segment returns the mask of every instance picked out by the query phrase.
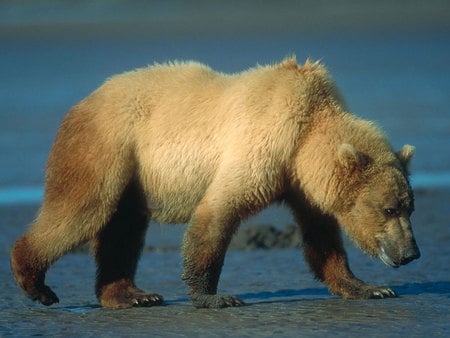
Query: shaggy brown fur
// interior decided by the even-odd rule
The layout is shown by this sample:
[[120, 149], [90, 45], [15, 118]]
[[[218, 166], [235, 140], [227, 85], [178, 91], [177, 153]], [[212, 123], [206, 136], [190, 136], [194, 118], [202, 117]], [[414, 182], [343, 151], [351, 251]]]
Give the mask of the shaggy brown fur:
[[408, 220], [414, 204], [407, 176], [413, 148], [407, 145], [396, 154], [384, 136], [372, 123], [359, 119], [347, 112], [331, 79], [321, 64], [308, 62], [299, 67], [293, 57], [279, 64], [252, 69], [239, 74], [223, 75], [194, 62], [157, 65], [113, 77], [69, 112], [62, 124], [49, 157], [44, 200], [38, 216], [28, 233], [17, 241], [11, 256], [11, 268], [18, 284], [30, 297], [48, 305], [59, 300], [44, 282], [46, 271], [54, 261], [82, 243], [92, 240], [97, 266], [96, 295], [103, 306], [117, 308], [162, 304], [162, 296], [141, 291], [133, 282], [149, 218], [170, 223], [190, 222], [184, 238], [184, 279], [189, 286], [192, 303], [198, 307], [240, 306], [244, 303], [236, 297], [217, 294], [217, 286], [227, 247], [240, 222], [274, 202], [284, 201], [293, 211], [303, 234], [305, 255], [313, 273], [335, 293], [347, 298], [380, 298], [394, 296], [394, 291], [384, 287], [370, 286], [355, 278], [349, 268], [339, 229], [344, 229], [364, 251], [381, 259], [388, 265], [398, 266], [420, 256]]

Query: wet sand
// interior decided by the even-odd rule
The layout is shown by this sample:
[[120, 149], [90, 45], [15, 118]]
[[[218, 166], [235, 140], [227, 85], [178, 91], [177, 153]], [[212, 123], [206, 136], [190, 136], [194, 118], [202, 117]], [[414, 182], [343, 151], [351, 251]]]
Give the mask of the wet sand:
[[[85, 251], [69, 254], [56, 263], [47, 274], [47, 280], [60, 298], [60, 303], [49, 307], [33, 303], [22, 294], [12, 280], [7, 263], [0, 265], [1, 298], [0, 313], [0, 336], [54, 335], [75, 336], [125, 336], [134, 335], [163, 336], [333, 336], [404, 336], [415, 337], [448, 335], [450, 328], [450, 279], [449, 256], [450, 225], [449, 190], [417, 191], [413, 226], [422, 255], [420, 259], [398, 269], [393, 269], [365, 256], [346, 240], [351, 268], [358, 277], [368, 282], [390, 286], [399, 294], [399, 298], [378, 300], [349, 301], [330, 295], [324, 285], [314, 280], [305, 264], [300, 250], [291, 248], [253, 249], [256, 245], [251, 239], [257, 232], [257, 226], [268, 219], [263, 215], [249, 220], [242, 228], [238, 236], [245, 245], [228, 252], [219, 287], [219, 292], [236, 294], [248, 304], [244, 307], [215, 310], [200, 310], [193, 308], [187, 298], [187, 290], [181, 279], [181, 255], [174, 242], [182, 237], [183, 227], [151, 224], [147, 240], [148, 245], [142, 256], [137, 276], [137, 284], [147, 290], [160, 293], [165, 297], [165, 305], [160, 307], [119, 310], [102, 309], [98, 306], [94, 293], [95, 267], [92, 257]], [[20, 235], [24, 224], [31, 220], [38, 206], [21, 206], [0, 210], [0, 228], [7, 231], [1, 238], [0, 261], [6, 262], [12, 239]], [[279, 220], [289, 220], [290, 216], [282, 207], [266, 211]], [[261, 226], [260, 237], [271, 238], [269, 227]], [[282, 232], [285, 224], [271, 224]]]

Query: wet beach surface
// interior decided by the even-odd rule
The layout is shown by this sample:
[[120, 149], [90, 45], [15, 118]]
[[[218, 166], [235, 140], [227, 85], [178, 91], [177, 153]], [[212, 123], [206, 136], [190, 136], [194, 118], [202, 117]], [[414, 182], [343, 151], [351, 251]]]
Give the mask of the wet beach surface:
[[[450, 136], [450, 27], [441, 28], [436, 20], [424, 20], [419, 28], [412, 25], [398, 29], [381, 24], [315, 31], [299, 24], [291, 24], [292, 30], [282, 29], [283, 23], [277, 22], [275, 31], [260, 23], [244, 34], [229, 33], [225, 24], [219, 33], [201, 34], [202, 25], [197, 22], [198, 30], [166, 32], [162, 26], [163, 34], [137, 32], [128, 25], [114, 26], [108, 21], [92, 34], [81, 29], [74, 18], [73, 24], [58, 35], [57, 29], [30, 29], [31, 25], [0, 30], [0, 261], [0, 336], [129, 336], [136, 335], [161, 336], [382, 336], [417, 337], [450, 335]], [[290, 214], [282, 207], [272, 207], [246, 222], [228, 252], [219, 286], [219, 292], [239, 295], [248, 305], [244, 307], [216, 310], [196, 310], [187, 299], [187, 289], [181, 279], [181, 244], [184, 226], [151, 224], [136, 279], [138, 287], [162, 294], [167, 302], [161, 307], [112, 310], [99, 308], [94, 294], [95, 264], [88, 251], [80, 250], [61, 258], [47, 273], [47, 282], [60, 297], [60, 303], [49, 307], [33, 303], [23, 295], [13, 281], [9, 268], [9, 252], [16, 238], [24, 232], [39, 208], [39, 194], [24, 196], [19, 191], [39, 191], [42, 187], [46, 158], [62, 117], [71, 106], [97, 88], [108, 76], [156, 62], [191, 59], [199, 60], [223, 72], [236, 72], [255, 65], [275, 62], [294, 52], [301, 63], [305, 58], [320, 59], [327, 65], [347, 100], [350, 110], [381, 125], [396, 148], [408, 142], [418, 147], [412, 168], [416, 197], [416, 210], [411, 221], [422, 255], [420, 259], [395, 270], [365, 256], [346, 239], [350, 265], [356, 276], [368, 282], [390, 286], [399, 294], [400, 298], [380, 300], [349, 301], [330, 295], [324, 285], [314, 280], [303, 259]]]
[[[12, 239], [20, 235], [26, 222], [32, 219], [38, 207], [25, 205], [0, 209], [1, 218], [0, 225], [4, 232], [0, 243], [1, 275], [0, 335], [25, 336], [29, 335], [104, 336], [148, 335], [155, 336], [315, 336], [405, 336], [415, 337], [432, 336], [448, 336], [450, 328], [450, 272], [449, 268], [450, 210], [448, 204], [450, 190], [416, 192], [417, 210], [413, 219], [416, 236], [422, 255], [420, 259], [398, 269], [393, 269], [365, 256], [346, 240], [351, 268], [358, 277], [370, 283], [389, 285], [400, 295], [395, 299], [351, 301], [330, 295], [324, 285], [314, 280], [304, 261], [300, 250], [293, 248], [263, 250], [259, 249], [245, 250], [255, 244], [242, 245], [228, 252], [219, 287], [220, 292], [236, 294], [248, 304], [244, 307], [215, 310], [200, 310], [193, 308], [187, 298], [187, 290], [180, 277], [182, 272], [180, 251], [175, 246], [182, 236], [183, 226], [162, 227], [151, 223], [146, 245], [137, 274], [137, 284], [142, 288], [165, 296], [165, 305], [160, 307], [119, 310], [102, 309], [98, 306], [94, 293], [95, 267], [92, 257], [85, 251], [69, 254], [57, 262], [48, 272], [47, 281], [60, 298], [60, 303], [49, 307], [33, 303], [22, 294], [13, 281], [7, 262]], [[278, 225], [288, 223], [291, 217], [283, 208], [273, 208], [271, 216], [279, 220]], [[243, 231], [268, 220], [262, 214], [243, 225]], [[260, 236], [271, 236], [261, 231]]]

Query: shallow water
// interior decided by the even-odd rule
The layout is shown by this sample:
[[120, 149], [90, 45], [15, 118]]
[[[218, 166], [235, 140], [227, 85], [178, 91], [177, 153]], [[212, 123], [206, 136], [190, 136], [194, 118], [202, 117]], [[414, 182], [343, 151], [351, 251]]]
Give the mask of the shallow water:
[[[160, 37], [140, 35], [135, 38], [79, 39], [54, 36], [50, 38], [2, 36], [0, 59], [0, 226], [2, 234], [0, 240], [0, 336], [54, 335], [75, 336], [117, 336], [140, 335], [165, 336], [358, 336], [448, 336], [450, 332], [450, 246], [450, 191], [449, 187], [450, 107], [450, 32], [430, 30], [412, 33], [325, 34], [305, 37], [297, 34], [247, 35], [216, 38], [210, 35], [190, 37]], [[95, 268], [92, 258], [84, 251], [65, 256], [52, 267], [48, 274], [48, 282], [60, 297], [61, 303], [48, 307], [32, 303], [18, 290], [9, 272], [9, 251], [15, 239], [24, 231], [35, 215], [42, 192], [45, 161], [61, 118], [70, 107], [92, 91], [108, 76], [151, 63], [177, 59], [196, 59], [223, 71], [238, 71], [257, 64], [275, 61], [295, 52], [299, 61], [309, 57], [322, 60], [329, 67], [354, 113], [379, 122], [397, 149], [405, 143], [415, 144], [418, 151], [412, 167], [417, 204], [412, 224], [423, 257], [399, 269], [391, 269], [364, 256], [347, 241], [351, 266], [358, 277], [369, 282], [389, 285], [398, 292], [400, 298], [383, 300], [349, 301], [330, 296], [323, 285], [313, 280], [298, 250], [291, 249], [281, 250], [229, 251], [221, 279], [220, 291], [240, 295], [250, 306], [220, 310], [196, 310], [188, 303], [185, 287], [181, 280], [180, 252], [176, 250], [182, 239], [183, 227], [151, 224], [147, 240], [148, 247], [171, 248], [167, 251], [144, 251], [136, 281], [143, 288], [164, 294], [167, 306], [116, 311], [99, 308], [94, 295]], [[272, 207], [246, 223], [271, 224], [280, 228], [293, 222], [291, 215], [282, 207]]]

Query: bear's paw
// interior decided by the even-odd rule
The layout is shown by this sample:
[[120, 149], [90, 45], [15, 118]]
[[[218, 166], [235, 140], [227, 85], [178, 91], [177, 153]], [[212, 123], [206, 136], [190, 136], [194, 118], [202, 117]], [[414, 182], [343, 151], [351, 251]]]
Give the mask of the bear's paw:
[[398, 295], [391, 289], [387, 287], [383, 286], [376, 286], [360, 283], [351, 283], [345, 287], [341, 286], [339, 291], [335, 290], [331, 290], [333, 294], [341, 295], [343, 298], [350, 299], [375, 299], [394, 298]]
[[39, 293], [32, 297], [33, 300], [37, 300], [38, 301], [42, 304], [48, 306], [59, 302], [59, 298], [56, 295], [48, 286], [44, 285], [42, 285], [39, 291]]
[[158, 306], [163, 304], [163, 297], [160, 295], [152, 293], [146, 294], [148, 293], [135, 292], [137, 293], [129, 293], [118, 295], [115, 297], [102, 297], [100, 300], [101, 306], [116, 309], [121, 309], [135, 307], [145, 307]]
[[365, 293], [368, 297], [370, 299], [394, 298], [398, 296], [397, 295], [392, 289], [386, 287], [374, 286], [368, 286], [368, 288]]
[[146, 307], [162, 305], [163, 303], [163, 298], [161, 295], [154, 293], [148, 293], [134, 286], [130, 281], [124, 280], [120, 280], [105, 286], [101, 288], [100, 296], [98, 297], [101, 304], [104, 307], [119, 309], [135, 307]]
[[191, 294], [191, 298], [193, 305], [197, 308], [218, 308], [233, 307], [237, 307], [245, 305], [245, 303], [237, 297], [229, 295], [224, 295], [218, 294], [214, 295], [206, 294], [194, 293], [196, 294]]

